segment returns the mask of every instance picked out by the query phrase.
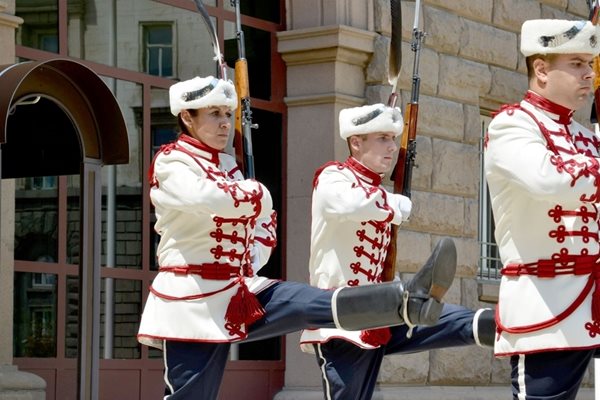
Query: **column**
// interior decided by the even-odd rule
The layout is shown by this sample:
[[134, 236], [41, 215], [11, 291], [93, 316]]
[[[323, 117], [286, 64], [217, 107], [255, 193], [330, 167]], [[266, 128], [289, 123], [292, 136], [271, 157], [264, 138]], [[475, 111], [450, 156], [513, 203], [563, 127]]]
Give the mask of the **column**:
[[[0, 325], [0, 400], [7, 400], [21, 398], [35, 400], [44, 400], [46, 383], [43, 379], [31, 373], [19, 371], [17, 366], [12, 365], [13, 361], [12, 353], [13, 347], [13, 327], [14, 237], [14, 204], [15, 192], [14, 180], [0, 181], [0, 321], [3, 321]], [[14, 15], [15, 0], [0, 1], [0, 46], [3, 50], [0, 54], [0, 65], [6, 65], [15, 63], [15, 30], [24, 21]]]
[[[365, 104], [365, 69], [374, 50], [375, 33], [346, 25], [331, 25], [286, 31], [278, 33], [278, 49], [287, 65], [287, 95], [285, 99], [288, 108], [287, 137], [287, 190], [286, 194], [287, 210], [286, 241], [287, 279], [293, 281], [308, 282], [308, 268], [311, 214], [310, 210], [313, 174], [316, 169], [327, 161], [336, 160], [342, 161], [348, 157], [347, 145], [338, 135], [338, 114], [341, 109]], [[276, 399], [300, 399], [304, 390], [307, 397], [316, 394], [322, 396], [317, 364], [313, 355], [302, 353], [299, 349], [299, 333], [287, 335], [285, 389], [277, 395]]]

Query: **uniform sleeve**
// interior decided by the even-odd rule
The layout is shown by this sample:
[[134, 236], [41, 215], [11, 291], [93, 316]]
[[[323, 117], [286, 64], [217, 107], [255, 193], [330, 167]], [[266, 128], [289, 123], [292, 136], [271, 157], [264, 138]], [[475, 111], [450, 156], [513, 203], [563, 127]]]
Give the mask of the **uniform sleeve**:
[[254, 240], [254, 245], [251, 256], [253, 269], [255, 273], [263, 267], [268, 261], [277, 243], [276, 230], [277, 227], [276, 212], [272, 210], [272, 214], [267, 218], [261, 218], [257, 219]]
[[177, 151], [173, 151], [166, 155], [159, 155], [155, 161], [154, 170], [154, 176], [158, 186], [151, 188], [151, 198], [154, 205], [169, 209], [175, 209], [186, 212], [201, 214], [212, 214], [227, 218], [237, 218], [266, 217], [272, 214], [272, 199], [267, 187], [252, 179], [234, 181], [219, 177], [215, 179], [208, 179], [206, 173], [192, 158], [185, 154]]
[[365, 221], [373, 220], [399, 224], [409, 216], [411, 204], [409, 198], [388, 192], [382, 187], [364, 186], [348, 174], [334, 166], [324, 169], [319, 176], [317, 185], [314, 189], [313, 196], [314, 205], [320, 208], [324, 217], [329, 218], [336, 218], [340, 220]]
[[598, 183], [598, 159], [578, 153], [570, 155], [562, 151], [560, 155], [556, 155], [547, 147], [547, 143], [535, 121], [525, 113], [517, 110], [511, 115], [506, 112], [498, 114], [492, 121], [489, 126], [486, 140], [484, 161], [486, 178], [491, 183], [496, 181], [505, 182], [519, 186], [523, 190], [529, 192], [534, 196], [550, 201], [556, 201], [565, 204], [572, 202], [576, 204], [586, 198], [595, 200]]

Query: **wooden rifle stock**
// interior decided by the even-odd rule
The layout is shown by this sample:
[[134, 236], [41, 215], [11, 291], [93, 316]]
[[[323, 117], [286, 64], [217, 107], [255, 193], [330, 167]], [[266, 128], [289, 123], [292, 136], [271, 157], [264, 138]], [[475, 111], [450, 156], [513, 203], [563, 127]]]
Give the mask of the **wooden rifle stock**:
[[236, 155], [236, 160], [243, 174], [247, 178], [255, 178], [254, 162], [251, 129], [258, 127], [252, 121], [252, 114], [250, 102], [248, 66], [245, 56], [245, 48], [244, 33], [242, 29], [241, 23], [240, 0], [231, 0], [231, 5], [235, 7], [236, 21], [236, 34], [237, 40], [238, 58], [235, 63], [235, 86], [238, 98], [238, 105], [235, 116], [235, 130], [233, 143]]
[[402, 139], [398, 155], [397, 162], [393, 170], [391, 177], [394, 183], [394, 193], [401, 193], [410, 198], [410, 186], [406, 183], [410, 182], [411, 172], [411, 168], [414, 163], [414, 150], [411, 154], [411, 147], [414, 143], [416, 138], [416, 134], [418, 110], [418, 104], [409, 103], [405, 113], [404, 127], [402, 135]]
[[236, 156], [236, 160], [245, 177], [250, 178], [255, 178], [251, 143], [251, 135], [250, 131], [251, 127], [247, 116], [250, 111], [250, 102], [248, 72], [247, 63], [247, 59], [238, 59], [235, 63], [235, 86], [239, 101], [235, 114], [235, 128], [233, 144]]
[[[391, 176], [394, 183], [394, 193], [400, 193], [408, 197], [411, 195], [410, 184], [416, 151], [416, 134], [418, 111], [418, 103], [409, 103], [406, 108], [402, 138], [397, 160]], [[392, 224], [390, 235], [390, 242], [384, 263], [382, 278], [383, 281], [393, 281], [396, 271], [397, 241], [397, 235], [399, 226]]]

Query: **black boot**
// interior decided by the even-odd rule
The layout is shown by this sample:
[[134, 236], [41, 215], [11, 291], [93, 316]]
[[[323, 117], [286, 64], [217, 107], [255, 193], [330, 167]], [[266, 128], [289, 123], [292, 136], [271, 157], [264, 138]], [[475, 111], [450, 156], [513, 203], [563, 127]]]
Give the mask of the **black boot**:
[[359, 330], [398, 325], [405, 323], [411, 327], [418, 325], [432, 325], [437, 322], [442, 310], [441, 298], [452, 283], [456, 269], [456, 251], [453, 241], [449, 239], [442, 239], [438, 244], [427, 261], [406, 286], [401, 281], [354, 287], [345, 287], [337, 290], [332, 299], [332, 307], [336, 324], [340, 328], [348, 330]]
[[[442, 309], [441, 301], [443, 297], [452, 284], [456, 270], [457, 257], [455, 244], [452, 239], [446, 238], [442, 238], [437, 244], [428, 260], [423, 266], [406, 285], [406, 289], [408, 293], [407, 308], [405, 318], [408, 317], [411, 325], [432, 325], [436, 323], [441, 313]], [[429, 296], [435, 301], [431, 301], [423, 303], [423, 299], [427, 299]]]
[[475, 313], [473, 321], [473, 334], [476, 344], [482, 347], [494, 347], [496, 331], [495, 314], [494, 310], [487, 308], [485, 309], [480, 309]]
[[389, 282], [380, 284], [366, 285], [354, 287], [344, 287], [336, 290], [332, 299], [332, 309], [336, 325], [341, 328], [347, 330], [359, 330], [398, 325], [402, 324], [404, 321], [400, 314], [400, 310], [403, 302], [403, 284], [400, 282]]

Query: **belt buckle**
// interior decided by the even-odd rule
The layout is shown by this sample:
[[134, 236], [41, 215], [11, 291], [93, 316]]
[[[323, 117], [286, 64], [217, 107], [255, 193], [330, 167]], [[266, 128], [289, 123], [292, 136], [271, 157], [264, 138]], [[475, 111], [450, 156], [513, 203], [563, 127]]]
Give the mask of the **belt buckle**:
[[556, 267], [554, 262], [552, 261], [544, 261], [546, 260], [538, 262], [537, 275], [540, 278], [554, 278], [556, 275]]

